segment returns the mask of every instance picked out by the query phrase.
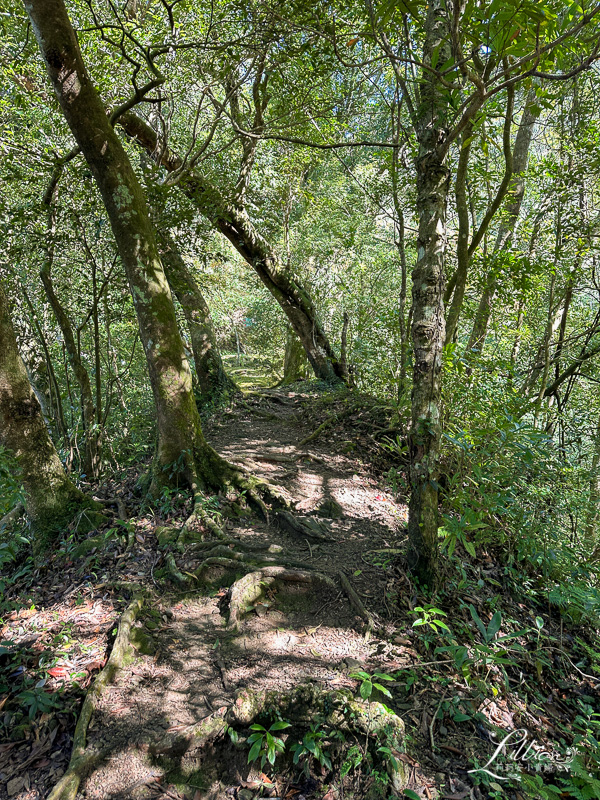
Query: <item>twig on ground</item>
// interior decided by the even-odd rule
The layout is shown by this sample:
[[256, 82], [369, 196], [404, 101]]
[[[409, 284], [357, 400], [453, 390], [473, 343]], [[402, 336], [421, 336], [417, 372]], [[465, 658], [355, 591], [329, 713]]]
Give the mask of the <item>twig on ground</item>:
[[374, 620], [367, 610], [345, 574], [341, 571], [338, 572], [338, 577], [343, 588], [351, 604], [357, 613], [367, 625], [367, 629], [365, 635], [367, 639], [374, 626]]
[[431, 721], [429, 727], [429, 734], [432, 752], [435, 752], [434, 729], [435, 721], [440, 710], [443, 702], [447, 694], [444, 692], [434, 713]]

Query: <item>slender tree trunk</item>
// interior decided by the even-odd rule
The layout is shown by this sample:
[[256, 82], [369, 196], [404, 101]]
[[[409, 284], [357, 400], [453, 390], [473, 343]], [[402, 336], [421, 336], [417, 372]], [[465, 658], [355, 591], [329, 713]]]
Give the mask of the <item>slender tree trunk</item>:
[[37, 313], [27, 292], [25, 287], [21, 287], [26, 303], [30, 311], [33, 324], [41, 343], [44, 353], [46, 368], [48, 375], [49, 393], [56, 427], [62, 437], [66, 445], [69, 445], [69, 436], [65, 419], [60, 390], [52, 361], [44, 333], [37, 317]]
[[[469, 240], [470, 222], [469, 207], [467, 197], [466, 184], [470, 152], [471, 148], [472, 124], [468, 124], [464, 132], [457, 169], [455, 183], [455, 192], [458, 221], [457, 266], [453, 279], [455, 284], [450, 308], [447, 314], [445, 340], [446, 344], [450, 343], [455, 335], [465, 293], [470, 259], [469, 252]], [[447, 290], [445, 298], [449, 299]]]
[[161, 262], [143, 190], [84, 66], [77, 40], [62, 0], [23, 0], [65, 119], [84, 155], [102, 196], [132, 293], [156, 408], [158, 439], [151, 491], [176, 480], [191, 487], [195, 491], [205, 486], [220, 485], [220, 478], [229, 466], [205, 443], [192, 389], [192, 377], [178, 329], [174, 306]]
[[67, 476], [45, 425], [40, 406], [30, 385], [24, 364], [19, 354], [8, 302], [0, 284], [0, 441], [15, 454], [20, 470], [25, 493], [25, 506], [35, 534], [34, 547], [37, 552], [41, 552], [52, 544], [75, 519], [79, 529], [91, 529], [104, 519], [97, 512], [97, 504], [80, 492]]
[[[449, 187], [449, 170], [439, 152], [448, 131], [448, 104], [442, 87], [433, 75], [424, 69], [422, 76], [420, 104], [417, 110], [417, 136], [419, 144], [417, 163], [417, 208], [419, 220], [416, 263], [412, 275], [413, 322], [412, 327], [414, 358], [410, 444], [411, 497], [409, 507], [409, 567], [422, 583], [433, 585], [437, 577], [438, 545], [438, 515], [437, 462], [440, 439], [441, 371], [445, 329], [443, 294], [444, 286], [444, 258], [446, 243], [446, 206]], [[433, 53], [437, 54], [438, 63], [446, 63], [450, 56], [450, 24], [445, 3], [440, 0], [430, 0], [425, 25], [424, 64], [431, 64]]]
[[48, 300], [61, 330], [68, 358], [80, 391], [81, 399], [81, 407], [85, 439], [83, 469], [88, 477], [93, 478], [97, 476], [99, 469], [99, 441], [96, 423], [96, 412], [89, 374], [83, 362], [69, 318], [56, 293], [51, 274], [54, 252], [54, 239], [56, 223], [55, 196], [60, 173], [56, 170], [43, 199], [47, 212], [46, 248], [44, 262], [39, 274]]
[[525, 174], [527, 167], [529, 150], [535, 125], [539, 112], [535, 92], [533, 89], [528, 96], [515, 141], [512, 162], [512, 181], [508, 191], [509, 199], [504, 217], [499, 228], [492, 256], [492, 265], [476, 312], [472, 330], [467, 347], [467, 352], [474, 350], [482, 352], [487, 334], [489, 320], [497, 289], [498, 276], [497, 271], [497, 264], [500, 254], [509, 248], [514, 234], [525, 191]]
[[[254, 228], [245, 210], [225, 200], [220, 192], [192, 170], [180, 178], [177, 184], [191, 200], [202, 215], [206, 216], [231, 243], [253, 269], [280, 305], [303, 345], [317, 377], [328, 382], [346, 381], [347, 377], [318, 319], [311, 299], [307, 292], [289, 273], [271, 246]], [[182, 160], [167, 148], [160, 145], [156, 132], [143, 120], [135, 114], [127, 113], [118, 120], [127, 133], [169, 172], [176, 172], [182, 168]]]
[[594, 440], [594, 447], [590, 472], [589, 495], [589, 500], [584, 531], [584, 537], [585, 545], [591, 549], [595, 549], [598, 539], [598, 526], [600, 499], [600, 417], [599, 417]]
[[171, 234], [163, 228], [159, 233], [159, 245], [161, 256], [167, 279], [183, 310], [190, 336], [197, 377], [203, 403], [214, 403], [237, 392], [237, 386], [225, 371], [217, 341], [216, 334], [207, 303], [185, 262]]

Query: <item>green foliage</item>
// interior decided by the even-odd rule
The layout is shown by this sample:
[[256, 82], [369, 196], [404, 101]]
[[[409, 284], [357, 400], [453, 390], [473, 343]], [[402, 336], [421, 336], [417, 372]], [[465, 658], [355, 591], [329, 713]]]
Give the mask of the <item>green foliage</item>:
[[446, 622], [437, 617], [447, 617], [447, 614], [441, 610], [431, 605], [423, 607], [417, 605], [411, 613], [419, 615], [417, 619], [413, 623], [413, 627], [427, 626], [435, 633], [442, 631], [451, 631]]
[[377, 672], [370, 674], [362, 670], [354, 672], [349, 676], [359, 681], [359, 692], [361, 697], [366, 700], [370, 700], [372, 694], [374, 689], [380, 692], [387, 697], [391, 699], [392, 695], [388, 688], [381, 683], [383, 681], [394, 681], [394, 678], [385, 673]]
[[309, 760], [311, 756], [322, 766], [330, 770], [332, 769], [331, 760], [323, 748], [324, 741], [326, 738], [326, 732], [311, 724], [310, 730], [305, 734], [300, 742], [293, 743], [290, 747], [290, 752], [294, 752], [293, 763], [298, 764], [302, 759], [304, 762], [304, 768], [307, 773], [309, 769]]
[[251, 746], [248, 756], [248, 763], [254, 762], [260, 758], [260, 765], [262, 769], [267, 761], [270, 765], [274, 765], [277, 755], [285, 752], [285, 743], [281, 738], [273, 735], [276, 732], [284, 730], [292, 726], [289, 722], [278, 720], [267, 729], [257, 723], [251, 725], [252, 734], [248, 737], [247, 742]]

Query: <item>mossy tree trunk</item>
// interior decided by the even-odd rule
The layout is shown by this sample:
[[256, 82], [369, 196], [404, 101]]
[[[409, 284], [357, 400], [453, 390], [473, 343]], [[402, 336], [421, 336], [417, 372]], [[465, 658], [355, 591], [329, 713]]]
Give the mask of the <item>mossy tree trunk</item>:
[[158, 441], [151, 489], [157, 490], [160, 485], [176, 482], [188, 485], [195, 491], [206, 486], [220, 486], [230, 467], [205, 442], [192, 389], [192, 379], [178, 327], [173, 302], [161, 261], [144, 193], [127, 155], [111, 124], [105, 108], [85, 68], [76, 36], [62, 0], [23, 0], [64, 116], [86, 160], [102, 196], [128, 280], [137, 316], [141, 340], [146, 356], [157, 416]]
[[286, 341], [284, 359], [284, 373], [282, 381], [282, 385], [287, 385], [306, 378], [308, 365], [306, 353], [298, 337], [292, 328], [288, 325], [286, 336]]
[[[347, 376], [326, 335], [317, 317], [313, 303], [308, 293], [291, 275], [274, 250], [254, 227], [245, 209], [227, 201], [220, 192], [192, 169], [181, 176], [177, 184], [191, 200], [202, 215], [206, 216], [231, 243], [253, 269], [284, 311], [289, 322], [301, 341], [308, 359], [318, 378], [333, 383], [347, 380]], [[159, 141], [156, 133], [145, 121], [135, 114], [128, 113], [119, 118], [119, 123], [132, 138], [141, 146], [169, 172], [180, 172], [183, 165], [182, 160]]]
[[0, 284], [0, 441], [15, 454], [20, 469], [25, 495], [25, 506], [35, 534], [34, 547], [37, 551], [43, 550], [53, 542], [67, 526], [79, 517], [79, 528], [92, 528], [102, 519], [97, 513], [99, 506], [77, 489], [65, 472], [57, 452], [50, 438], [39, 403], [28, 380], [26, 369], [19, 353], [7, 298]]
[[[419, 144], [417, 163], [417, 207], [419, 222], [417, 242], [417, 260], [412, 273], [413, 324], [412, 329], [414, 357], [410, 443], [411, 464], [410, 468], [411, 494], [409, 509], [409, 559], [411, 571], [425, 584], [434, 584], [437, 576], [438, 548], [438, 514], [437, 463], [440, 440], [442, 353], [445, 335], [445, 321], [443, 295], [444, 281], [444, 259], [446, 243], [446, 208], [450, 174], [444, 158], [444, 146], [449, 126], [448, 113], [449, 107], [444, 89], [435, 76], [424, 68], [417, 117], [416, 131]], [[431, 0], [427, 12], [423, 60], [425, 65], [431, 64], [434, 53], [438, 54], [438, 63], [445, 63], [450, 57], [450, 23], [445, 3], [440, 0]]]
[[173, 237], [167, 230], [161, 229], [158, 233], [160, 253], [167, 279], [171, 288], [180, 304], [188, 326], [198, 382], [203, 403], [214, 403], [237, 392], [237, 386], [225, 371], [208, 305], [193, 275], [187, 266]]

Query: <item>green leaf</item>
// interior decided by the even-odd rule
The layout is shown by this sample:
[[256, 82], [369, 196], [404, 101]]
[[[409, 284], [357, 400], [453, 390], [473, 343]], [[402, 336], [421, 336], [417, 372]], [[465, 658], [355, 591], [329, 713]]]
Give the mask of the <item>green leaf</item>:
[[412, 790], [408, 789], [404, 789], [404, 796], [410, 800], [422, 800], [422, 799], [417, 793]]
[[283, 730], [287, 728], [291, 727], [291, 723], [279, 720], [270, 727], [270, 731], [276, 731]]
[[483, 639], [486, 640], [487, 632], [486, 627], [472, 604], [470, 603], [469, 608], [472, 618], [476, 624], [481, 634]]
[[497, 610], [494, 614], [489, 624], [487, 629], [486, 640], [491, 641], [496, 634], [500, 629], [502, 621], [502, 616], [500, 610]]
[[473, 543], [463, 538], [462, 542], [465, 549], [472, 557], [476, 557], [476, 551], [474, 546]]
[[360, 690], [360, 694], [363, 699], [367, 699], [371, 696], [372, 692], [373, 686], [370, 680], [365, 680], [361, 685]]
[[261, 741], [256, 741], [250, 750], [247, 763], [251, 763], [257, 759], [260, 753], [261, 749]]
[[381, 684], [377, 683], [374, 683], [373, 685], [375, 689], [376, 689], [382, 693], [386, 696], [390, 698], [392, 698], [392, 694], [391, 693], [386, 687]]
[[266, 729], [262, 726], [259, 724], [256, 723], [250, 726], [251, 731], [252, 730], [259, 731], [265, 731]]

